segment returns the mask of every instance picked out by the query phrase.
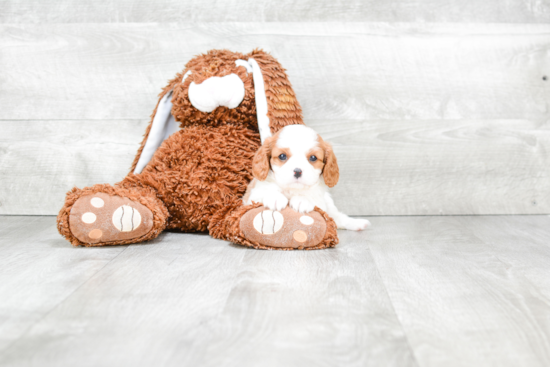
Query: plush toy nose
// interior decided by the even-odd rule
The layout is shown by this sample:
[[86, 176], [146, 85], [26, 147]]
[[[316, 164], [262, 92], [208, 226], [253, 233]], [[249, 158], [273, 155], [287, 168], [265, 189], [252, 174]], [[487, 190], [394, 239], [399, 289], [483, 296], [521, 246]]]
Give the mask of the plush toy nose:
[[295, 168], [294, 171], [294, 177], [297, 178], [301, 177], [302, 173], [302, 170], [299, 168]]
[[198, 85], [192, 82], [189, 87], [188, 94], [191, 104], [200, 111], [209, 113], [218, 107], [222, 106], [233, 109], [240, 105], [245, 95], [245, 89], [244, 84], [240, 78], [235, 74], [231, 74], [223, 77], [210, 77]]

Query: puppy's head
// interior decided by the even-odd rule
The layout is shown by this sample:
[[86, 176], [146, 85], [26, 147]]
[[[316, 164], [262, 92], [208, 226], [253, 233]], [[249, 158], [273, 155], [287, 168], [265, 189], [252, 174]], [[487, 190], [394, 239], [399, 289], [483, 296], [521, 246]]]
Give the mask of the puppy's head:
[[291, 125], [283, 128], [276, 134], [266, 140], [255, 156], [253, 162], [253, 174], [255, 178], [261, 181], [266, 179], [270, 169], [273, 171], [273, 176], [280, 187], [287, 188], [303, 189], [316, 184], [322, 175], [326, 185], [330, 187], [335, 186], [339, 178], [339, 171], [336, 158], [331, 145], [323, 140], [314, 130], [303, 125]]

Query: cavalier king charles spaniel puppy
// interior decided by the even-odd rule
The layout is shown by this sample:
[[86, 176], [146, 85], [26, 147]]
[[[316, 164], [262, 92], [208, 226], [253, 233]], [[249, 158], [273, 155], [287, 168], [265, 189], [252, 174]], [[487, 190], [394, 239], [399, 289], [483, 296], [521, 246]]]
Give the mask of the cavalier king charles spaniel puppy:
[[280, 211], [288, 205], [297, 212], [304, 213], [312, 211], [316, 207], [320, 208], [333, 218], [339, 229], [356, 230], [363, 230], [371, 224], [368, 220], [350, 217], [339, 211], [336, 207], [328, 189], [336, 185], [339, 178], [339, 168], [331, 145], [323, 140], [314, 130], [303, 125], [289, 125], [280, 130], [274, 136], [268, 137], [253, 158], [253, 178], [243, 198], [244, 204], [249, 205], [253, 202], [262, 203], [267, 209]]

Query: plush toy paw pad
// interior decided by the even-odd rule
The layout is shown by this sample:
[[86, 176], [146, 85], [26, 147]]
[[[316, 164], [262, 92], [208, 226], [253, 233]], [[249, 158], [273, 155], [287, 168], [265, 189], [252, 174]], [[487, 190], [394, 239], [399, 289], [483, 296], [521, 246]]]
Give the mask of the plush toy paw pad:
[[100, 229], [94, 229], [88, 233], [88, 236], [93, 239], [98, 239], [102, 237], [103, 233]]
[[70, 229], [74, 236], [79, 240], [85, 243], [94, 243], [118, 241], [132, 239], [142, 236], [150, 231], [153, 225], [153, 214], [148, 208], [141, 204], [120, 196], [110, 195], [102, 193], [95, 193], [97, 194], [84, 196], [78, 199], [71, 209], [69, 221]]
[[264, 246], [276, 248], [292, 248], [301, 249], [318, 245], [324, 237], [326, 232], [326, 223], [321, 214], [315, 211], [305, 214], [301, 214], [288, 207], [280, 211], [275, 211], [269, 210], [264, 207], [259, 207], [249, 211], [241, 218], [240, 225], [242, 231], [245, 237], [250, 240], [259, 243]]

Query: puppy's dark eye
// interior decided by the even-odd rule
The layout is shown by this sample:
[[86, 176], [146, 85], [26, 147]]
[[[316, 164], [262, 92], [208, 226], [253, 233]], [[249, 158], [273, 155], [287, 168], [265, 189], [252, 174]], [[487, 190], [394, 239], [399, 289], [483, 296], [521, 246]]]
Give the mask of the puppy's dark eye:
[[317, 159], [317, 157], [313, 155], [312, 156], [311, 155], [309, 159], [311, 162], [315, 162]]
[[278, 158], [282, 161], [286, 160], [287, 158], [286, 154], [283, 153], [279, 155]]

